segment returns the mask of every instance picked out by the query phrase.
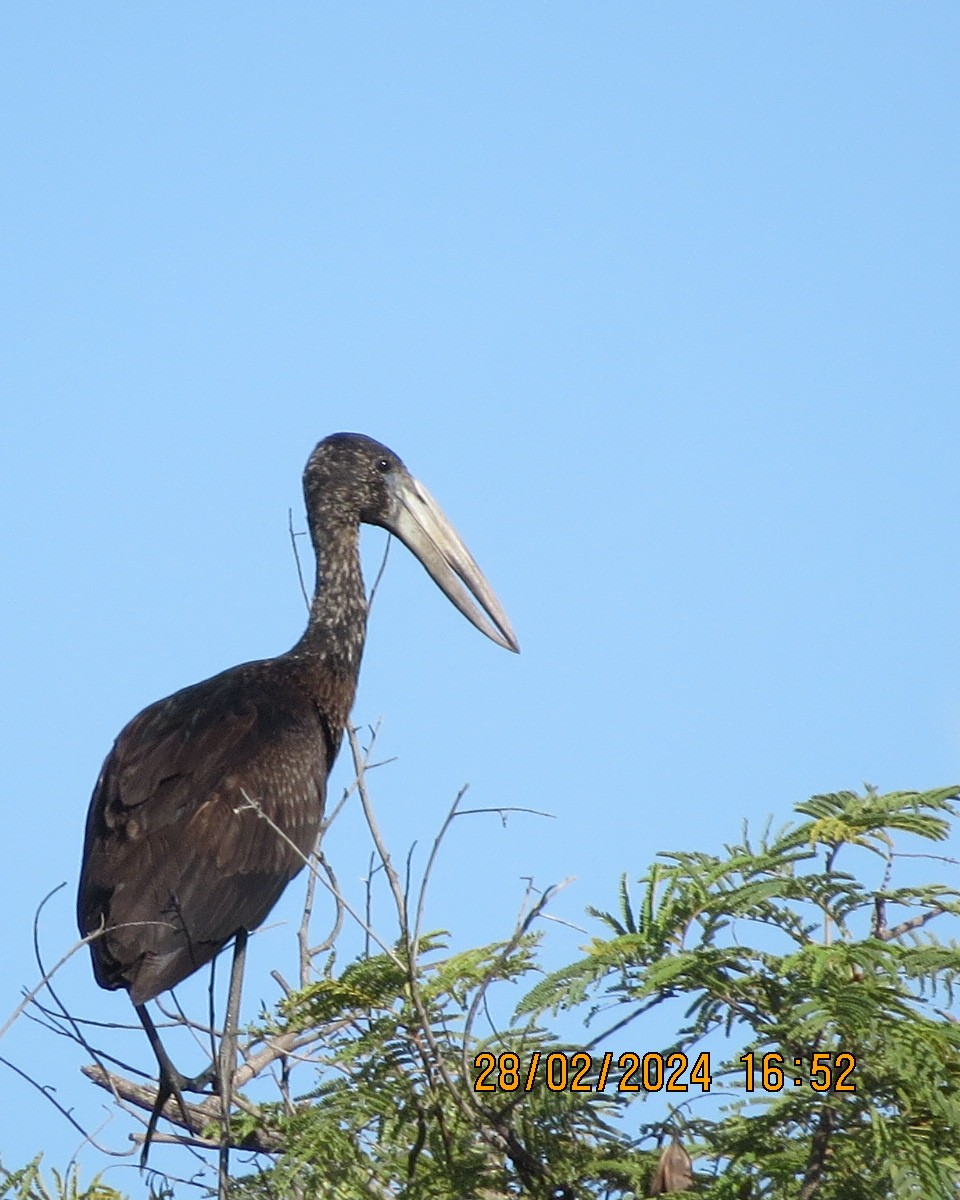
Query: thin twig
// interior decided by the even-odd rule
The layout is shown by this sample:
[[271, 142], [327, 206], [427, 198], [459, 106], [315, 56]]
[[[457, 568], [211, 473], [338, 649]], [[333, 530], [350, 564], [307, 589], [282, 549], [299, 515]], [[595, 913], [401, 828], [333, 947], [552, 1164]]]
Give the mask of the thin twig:
[[834, 1116], [832, 1108], [825, 1106], [821, 1110], [819, 1120], [812, 1136], [810, 1154], [798, 1200], [809, 1200], [818, 1190], [825, 1174]]
[[[81, 1068], [84, 1075], [97, 1085], [145, 1111], [151, 1110], [155, 1101], [155, 1089], [138, 1085], [119, 1076], [110, 1076], [99, 1067], [87, 1065]], [[198, 1129], [220, 1121], [221, 1107], [220, 1096], [210, 1095], [200, 1104], [186, 1102], [185, 1107], [192, 1124]], [[278, 1135], [261, 1129], [254, 1131], [245, 1137], [232, 1142], [233, 1148], [275, 1153], [282, 1148], [282, 1142]], [[168, 1135], [164, 1137], [157, 1133], [156, 1141], [170, 1140], [171, 1136], [179, 1144], [193, 1145], [212, 1150], [219, 1149], [219, 1140], [205, 1139], [195, 1136]], [[162, 1115], [172, 1124], [184, 1127], [184, 1116], [175, 1100], [171, 1100], [165, 1105]], [[143, 1135], [131, 1136], [135, 1142], [143, 1141]]]
[[910, 919], [905, 920], [892, 928], [886, 928], [874, 935], [885, 941], [895, 940], [903, 936], [907, 933], [922, 927], [931, 920], [938, 916], [944, 915], [949, 911], [938, 906], [934, 905], [931, 909]]
[[[529, 1186], [535, 1181], [551, 1181], [551, 1169], [530, 1153], [509, 1126], [495, 1114], [482, 1108], [471, 1092], [463, 1086], [469, 1076], [465, 1069], [462, 1082], [455, 1079], [449, 1070], [435, 1036], [421, 991], [411, 954], [408, 913], [400, 881], [380, 832], [365, 786], [363, 756], [353, 727], [348, 726], [347, 731], [358, 779], [358, 789], [365, 818], [392, 891], [403, 938], [407, 941], [408, 961], [403, 967], [407, 978], [409, 994], [419, 1021], [420, 1031], [429, 1051], [425, 1066], [428, 1079], [435, 1073], [439, 1076], [447, 1093], [464, 1118], [470, 1121], [478, 1114], [485, 1118], [479, 1132], [481, 1137], [496, 1150], [510, 1157], [522, 1181]], [[555, 889], [549, 889], [522, 924], [524, 931]]]
[[[307, 883], [301, 920], [298, 932], [299, 966], [300, 988], [306, 987], [309, 981], [312, 962], [310, 955], [309, 940], [309, 928], [312, 916], [317, 877], [315, 871], [309, 871], [307, 878]], [[319, 835], [312, 856], [312, 861], [316, 866], [320, 861], [320, 839]], [[336, 907], [338, 923], [339, 922], [341, 910], [339, 902]]]
[[469, 785], [465, 783], [458, 792], [435, 838], [422, 876], [418, 899], [413, 935], [413, 940], [415, 944], [419, 943], [427, 889], [441, 844], [457, 812], [460, 803], [468, 789]]
[[[315, 946], [306, 945], [306, 953], [308, 957], [308, 966], [319, 955], [332, 948], [338, 939], [343, 926], [344, 912], [344, 906], [342, 902], [342, 895], [337, 877], [322, 850], [318, 849], [316, 856], [318, 864], [327, 874], [331, 891], [335, 901], [335, 916], [333, 926], [325, 938]], [[301, 979], [301, 986], [305, 986], [309, 981], [309, 976]], [[309, 931], [304, 925], [303, 930], [305, 939], [308, 935]]]
[[[323, 885], [332, 891], [330, 886], [307, 856], [296, 844], [264, 811], [258, 802], [252, 799], [244, 789], [240, 790], [246, 804], [241, 809], [248, 807], [253, 811], [280, 837], [295, 851], [310, 871], [314, 873]], [[380, 938], [356, 912], [344, 897], [338, 893], [339, 898], [344, 908], [357, 923], [396, 964], [402, 967], [402, 963], [394, 951], [385, 943]]]
[[92, 1145], [99, 1151], [113, 1157], [128, 1157], [134, 1152], [132, 1149], [123, 1151], [113, 1150], [97, 1141], [94, 1136], [82, 1127], [73, 1116], [71, 1111], [64, 1107], [54, 1096], [50, 1087], [42, 1085], [14, 1063], [4, 1057], [0, 1057], [0, 1062], [32, 1086], [52, 1104], [83, 1137], [85, 1141]]
[[[102, 935], [103, 931], [99, 930], [76, 942], [56, 963], [49, 971], [45, 971], [36, 986], [24, 995], [21, 1001], [12, 1012], [0, 1030], [0, 1040], [6, 1034], [18, 1018], [30, 1004], [45, 988], [49, 988], [50, 981], [73, 956], [80, 949]], [[45, 896], [37, 911], [37, 916], [49, 899], [66, 885], [60, 885]]]
[[348, 725], [347, 732], [357, 774], [357, 782], [358, 792], [366, 821], [379, 857], [387, 876], [401, 922], [402, 929], [407, 927], [407, 917], [405, 900], [399, 876], [393, 866], [391, 857], [381, 835], [365, 784], [363, 755], [357, 739], [355, 727]]
[[942, 862], [952, 865], [960, 865], [960, 859], [954, 857], [921, 852], [915, 852], [893, 851], [890, 857], [905, 858], [916, 858]]
[[[502, 965], [516, 949], [534, 921], [541, 916], [546, 906], [558, 892], [567, 886], [572, 880], [567, 879], [558, 884], [547, 888], [528, 910], [527, 903], [534, 890], [532, 882], [528, 883], [521, 904], [513, 934], [503, 946], [495, 961], [488, 970], [479, 986], [465, 1018], [462, 1051], [462, 1058], [464, 1077], [469, 1078], [468, 1047], [471, 1041], [470, 1034], [481, 1004], [486, 1004], [486, 994], [490, 985], [497, 976]], [[472, 1091], [469, 1095], [474, 1098]]]
[[303, 532], [294, 532], [293, 525], [292, 508], [288, 510], [288, 529], [296, 565], [299, 583], [301, 591], [308, 613], [310, 609], [310, 599], [306, 588], [296, 538], [305, 536]]
[[381, 563], [376, 576], [367, 601], [368, 611], [372, 607], [375, 596], [384, 574], [388, 558], [392, 537], [388, 534]]
[[[465, 816], [477, 814], [494, 813], [502, 817], [504, 828], [507, 824], [506, 815], [513, 813], [519, 813], [533, 815], [556, 820], [556, 814], [531, 808], [519, 806], [494, 806], [458, 810], [453, 816]], [[462, 790], [461, 795], [467, 790], [466, 785]]]
[[[77, 947], [76, 945], [70, 952], [59, 961], [51, 971], [47, 971], [44, 963], [39, 940], [39, 924], [43, 909], [50, 898], [66, 885], [61, 884], [45, 896], [35, 912], [33, 924], [33, 944], [35, 959], [43, 978], [40, 986], [45, 986], [64, 1019], [71, 1028], [74, 1040], [93, 1058], [99, 1068], [106, 1074], [106, 1069], [103, 1065], [103, 1058], [110, 1060], [111, 1056], [101, 1055], [87, 1040], [71, 1014], [60, 999], [51, 982], [52, 977]], [[104, 934], [105, 930], [101, 929], [81, 940], [81, 944], [92, 941]], [[114, 1091], [114, 1099], [122, 1105], [121, 1097]], [[92, 1136], [81, 1130], [88, 1139]], [[45, 1089], [39, 1088], [46, 1094]]]

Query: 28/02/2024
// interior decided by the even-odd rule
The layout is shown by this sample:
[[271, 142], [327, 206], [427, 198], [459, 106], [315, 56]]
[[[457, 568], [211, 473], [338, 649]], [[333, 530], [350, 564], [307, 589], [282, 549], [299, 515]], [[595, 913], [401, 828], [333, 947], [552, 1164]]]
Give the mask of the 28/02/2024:
[[[553, 1091], [602, 1092], [609, 1088], [621, 1092], [687, 1092], [693, 1086], [709, 1093], [713, 1080], [709, 1051], [702, 1051], [692, 1062], [684, 1052], [623, 1052], [615, 1061], [613, 1051], [596, 1056], [586, 1051], [545, 1053], [533, 1051], [524, 1066], [514, 1052], [478, 1054], [474, 1060], [476, 1092], [529, 1092], [540, 1083]], [[856, 1063], [853, 1053], [813, 1053], [808, 1067], [803, 1057], [788, 1059], [777, 1051], [758, 1056], [751, 1052], [742, 1055], [744, 1089], [752, 1093], [758, 1085], [766, 1092], [776, 1092], [788, 1087], [810, 1087], [813, 1091], [848, 1093], [857, 1091], [852, 1076]]]

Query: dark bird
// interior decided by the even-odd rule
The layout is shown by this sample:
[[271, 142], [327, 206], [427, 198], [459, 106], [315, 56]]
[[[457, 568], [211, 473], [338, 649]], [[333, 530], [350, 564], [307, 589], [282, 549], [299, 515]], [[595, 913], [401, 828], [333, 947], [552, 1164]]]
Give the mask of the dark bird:
[[520, 650], [505, 613], [471, 555], [434, 500], [392, 451], [368, 437], [340, 432], [321, 441], [308, 459], [304, 476], [306, 510], [316, 561], [316, 586], [306, 630], [293, 648], [277, 657], [241, 664], [148, 706], [121, 731], [101, 770], [89, 807], [78, 898], [80, 934], [89, 937], [96, 981], [106, 989], [127, 989], [160, 1060], [163, 1101], [187, 1083], [165, 1058], [144, 1005], [210, 961], [229, 941], [260, 925], [315, 846], [323, 813], [327, 778], [337, 755], [354, 698], [365, 637], [367, 608], [359, 557], [359, 523], [378, 524], [397, 536], [420, 560], [444, 593], [476, 627], [505, 649]]

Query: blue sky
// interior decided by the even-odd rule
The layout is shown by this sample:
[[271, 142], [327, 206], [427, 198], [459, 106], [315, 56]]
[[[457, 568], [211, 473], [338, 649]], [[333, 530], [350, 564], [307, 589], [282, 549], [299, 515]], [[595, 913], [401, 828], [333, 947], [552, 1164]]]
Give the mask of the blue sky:
[[[473, 805], [530, 805], [556, 819], [474, 817], [454, 828], [434, 884], [429, 923], [449, 927], [460, 945], [495, 939], [510, 927], [524, 884], [576, 877], [554, 908], [567, 921], [613, 902], [619, 872], [637, 873], [663, 847], [711, 848], [813, 792], [862, 785], [921, 788], [960, 781], [958, 461], [958, 10], [954, 4], [267, 5], [8, 5], [0, 14], [2, 507], [6, 833], [1, 1021], [34, 979], [30, 925], [39, 899], [66, 879], [43, 919], [47, 958], [69, 949], [82, 820], [99, 765], [120, 726], [144, 704], [233, 663], [282, 651], [298, 637], [304, 616], [287, 535], [287, 509], [301, 517], [300, 472], [315, 441], [339, 428], [365, 431], [392, 446], [440, 500], [500, 594], [524, 647], [519, 659], [486, 642], [447, 603], [403, 547], [394, 547], [372, 617], [355, 719], [382, 723], [381, 752], [398, 760], [377, 774], [374, 796], [386, 835], [400, 857], [414, 840], [424, 852], [459, 786], [469, 781]], [[80, 1139], [40, 1096], [7, 1074], [0, 1151], [11, 1163], [44, 1148], [62, 1166]], [[66, 1046], [21, 1021], [0, 1049], [46, 1084], [89, 1126], [105, 1118]], [[104, 1021], [127, 1018], [126, 997], [99, 992], [79, 955], [59, 978], [73, 1009]], [[368, 850], [353, 813], [330, 840], [342, 877], [358, 890]], [[265, 934], [247, 997], [272, 996], [269, 966], [293, 962], [289, 929]], [[551, 961], [574, 956], [580, 934], [550, 928]], [[120, 1168], [108, 1180], [142, 1195], [135, 1170]], [[384, 545], [376, 532], [364, 544], [369, 579]], [[114, 1121], [102, 1137], [121, 1147], [127, 1130]], [[296, 920], [293, 894], [277, 919]], [[86, 1147], [85, 1171], [105, 1161]]]

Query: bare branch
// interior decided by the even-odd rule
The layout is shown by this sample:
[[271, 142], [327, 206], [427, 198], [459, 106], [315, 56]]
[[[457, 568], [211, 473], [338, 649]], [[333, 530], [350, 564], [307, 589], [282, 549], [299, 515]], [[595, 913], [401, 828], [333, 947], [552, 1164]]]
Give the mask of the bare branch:
[[[309, 974], [314, 958], [333, 947], [342, 929], [345, 909], [338, 879], [322, 850], [319, 846], [315, 856], [318, 867], [327, 873], [329, 890], [335, 900], [335, 916], [333, 926], [325, 938], [315, 946], [309, 946], [309, 923], [312, 912], [312, 895], [308, 890], [309, 910], [305, 904], [304, 914], [298, 936], [300, 949], [301, 987], [305, 987], [309, 981]], [[311, 888], [315, 882], [315, 876], [311, 873]]]
[[833, 1110], [826, 1106], [821, 1109], [818, 1123], [811, 1140], [811, 1150], [798, 1200], [809, 1200], [818, 1191], [824, 1175], [830, 1146], [830, 1139], [833, 1122]]
[[937, 861], [952, 865], [960, 865], [960, 858], [923, 852], [915, 852], [895, 851], [891, 853], [891, 857], [902, 858], [907, 858], [928, 859], [932, 861]]
[[405, 898], [398, 874], [392, 864], [392, 860], [380, 832], [365, 783], [365, 770], [364, 757], [356, 735], [356, 728], [348, 725], [347, 733], [357, 775], [357, 788], [366, 821], [375, 845], [379, 857], [387, 876], [403, 929], [407, 928], [407, 918]]
[[[297, 854], [311, 872], [315, 874], [319, 881], [332, 892], [331, 885], [320, 874], [317, 868], [292, 840], [263, 810], [259, 803], [251, 798], [245, 791], [241, 790], [245, 803], [244, 807], [251, 809], [275, 831]], [[340, 892], [334, 893], [346, 911], [382, 950], [399, 966], [403, 965], [392, 949], [382, 941], [372, 928], [360, 917]]]
[[295, 532], [293, 528], [293, 523], [292, 508], [288, 510], [288, 529], [296, 565], [300, 589], [308, 612], [310, 609], [310, 600], [305, 583], [296, 538], [306, 536], [303, 531]]
[[[86, 1065], [81, 1068], [83, 1074], [94, 1083], [145, 1112], [151, 1112], [156, 1099], [156, 1088], [137, 1084], [120, 1076], [109, 1074], [98, 1066]], [[186, 1113], [195, 1129], [201, 1129], [219, 1122], [221, 1118], [221, 1103], [219, 1095], [210, 1095], [201, 1103], [185, 1102]], [[231, 1142], [232, 1148], [247, 1149], [267, 1153], [276, 1153], [283, 1149], [282, 1140], [276, 1134], [261, 1129], [243, 1138]], [[156, 1136], [156, 1140], [169, 1140], [213, 1150], [221, 1148], [219, 1138], [209, 1140], [191, 1133], [186, 1136], [176, 1135]], [[175, 1099], [167, 1100], [161, 1114], [169, 1123], [186, 1129], [184, 1115]], [[132, 1140], [142, 1143], [144, 1135], [132, 1135]]]
[[887, 941], [895, 940], [912, 931], [922, 927], [937, 916], [943, 915], [948, 911], [934, 904], [927, 912], [919, 914], [912, 918], [905, 920], [892, 928], [884, 928], [875, 932], [875, 936]]
[[459, 805], [468, 790], [469, 785], [465, 784], [458, 792], [434, 840], [424, 871], [419, 892], [413, 935], [414, 944], [419, 942], [427, 888], [441, 844], [454, 818], [458, 812]]
[[[446, 1092], [466, 1120], [473, 1120], [478, 1113], [483, 1119], [477, 1133], [493, 1148], [511, 1159], [521, 1179], [528, 1184], [535, 1180], [552, 1181], [551, 1169], [530, 1153], [503, 1119], [482, 1107], [466, 1084], [470, 1074], [464, 1065], [462, 1080], [457, 1080], [450, 1072], [436, 1039], [420, 988], [416, 969], [416, 938], [411, 939], [407, 903], [401, 883], [379, 829], [366, 788], [364, 773], [364, 758], [354, 728], [349, 726], [347, 731], [357, 775], [357, 785], [365, 818], [393, 895], [403, 936], [407, 943], [408, 961], [404, 966], [409, 994], [419, 1021], [421, 1034], [427, 1051], [416, 1041], [429, 1080], [436, 1074], [442, 1081]], [[548, 889], [537, 903], [518, 923], [518, 929], [503, 953], [509, 953], [556, 889]], [[441, 840], [462, 796], [462, 791], [455, 801], [438, 836]], [[496, 965], [489, 973], [490, 980], [496, 975]], [[464, 1036], [464, 1052], [469, 1039]], [[418, 912], [422, 907], [422, 889]], [[472, 1009], [475, 1013], [476, 998]]]
[[[519, 806], [493, 806], [458, 810], [454, 816], [464, 816], [487, 813], [494, 813], [501, 816], [505, 828], [507, 823], [506, 816], [512, 813], [520, 813], [538, 816], [550, 819], [556, 819], [556, 815], [542, 810]], [[462, 790], [461, 795], [467, 790], [467, 784]]]
[[375, 597], [385, 571], [389, 553], [392, 538], [388, 533], [385, 545], [383, 557], [368, 598], [368, 610], [372, 607]]
[[[6, 1034], [18, 1018], [25, 1010], [45, 988], [49, 988], [50, 981], [73, 956], [81, 948], [101, 936], [103, 931], [97, 931], [76, 942], [55, 964], [50, 970], [43, 973], [42, 977], [32, 990], [25, 993], [21, 1001], [12, 1012], [0, 1030], [0, 1040]], [[43, 900], [37, 911], [37, 917], [48, 900], [65, 886], [65, 882], [51, 891]]]
[[[479, 986], [465, 1018], [462, 1051], [462, 1067], [464, 1078], [469, 1078], [469, 1063], [467, 1057], [471, 1031], [481, 1005], [485, 1005], [487, 990], [499, 972], [501, 966], [516, 949], [534, 921], [542, 914], [546, 906], [554, 896], [572, 881], [568, 879], [546, 889], [528, 910], [527, 905], [534, 890], [531, 880], [526, 888], [512, 936], [504, 945], [496, 961], [489, 970]], [[470, 1095], [473, 1100], [474, 1094], [471, 1090]]]
[[83, 1137], [85, 1142], [91, 1144], [99, 1151], [113, 1157], [128, 1157], [133, 1153], [133, 1149], [121, 1151], [113, 1150], [97, 1141], [94, 1135], [85, 1130], [72, 1115], [72, 1111], [64, 1107], [56, 1098], [49, 1087], [41, 1084], [17, 1065], [4, 1057], [0, 1057], [0, 1063], [7, 1067], [33, 1087], [51, 1103]]

